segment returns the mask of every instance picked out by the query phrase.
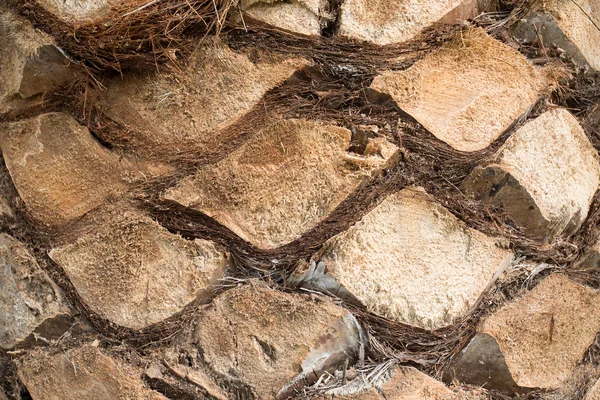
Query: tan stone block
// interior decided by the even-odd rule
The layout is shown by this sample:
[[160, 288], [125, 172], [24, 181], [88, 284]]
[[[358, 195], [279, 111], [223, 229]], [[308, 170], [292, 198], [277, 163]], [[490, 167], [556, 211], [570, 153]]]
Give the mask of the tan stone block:
[[249, 387], [257, 399], [284, 399], [305, 385], [315, 381], [325, 370], [331, 372], [348, 360], [351, 365], [356, 359], [362, 339], [362, 330], [354, 317], [347, 311], [324, 298], [284, 293], [272, 290], [260, 285], [247, 285], [242, 287], [229, 290], [215, 299], [213, 305], [200, 315], [191, 340], [201, 349], [204, 360], [214, 372], [234, 383], [240, 383]]
[[127, 399], [132, 400], [167, 400], [164, 396], [145, 387], [141, 379], [141, 373], [134, 368], [114, 358], [103, 354], [101, 350], [88, 344], [79, 348], [58, 352], [54, 354], [46, 351], [39, 350], [28, 353], [22, 360], [18, 361], [18, 375], [27, 388], [33, 400]]
[[107, 141], [124, 139], [128, 147], [148, 156], [157, 155], [166, 158], [182, 153], [191, 152], [210, 154], [219, 153], [227, 143], [236, 139], [240, 132], [223, 132], [226, 128], [232, 125], [256, 106], [267, 92], [282, 83], [297, 70], [307, 65], [307, 61], [301, 59], [275, 58], [253, 62], [246, 55], [235, 53], [219, 40], [208, 40], [196, 50], [184, 75], [142, 75], [130, 74], [107, 83], [108, 91], [101, 93], [99, 104], [104, 114], [127, 130], [126, 138], [106, 136]]
[[363, 156], [346, 151], [350, 146], [351, 132], [347, 129], [322, 123], [303, 120], [281, 120], [265, 128], [224, 159], [214, 164], [202, 167], [192, 176], [184, 179], [174, 188], [166, 192], [164, 197], [207, 214], [234, 232], [243, 239], [260, 248], [271, 249], [284, 245], [300, 237], [333, 211], [365, 178], [384, 165], [397, 148], [386, 141], [378, 141], [378, 153], [368, 156]]
[[[467, 315], [479, 297], [512, 260], [512, 253], [502, 248], [503, 242], [469, 228], [448, 211], [437, 203], [421, 189], [408, 188], [391, 195], [348, 230], [329, 240], [321, 253], [316, 256], [328, 271], [326, 276], [304, 276], [304, 280], [316, 287], [323, 286], [330, 292], [343, 295], [347, 293], [365, 305], [368, 310], [392, 320], [428, 329], [436, 329], [455, 323]], [[331, 278], [341, 287], [335, 288]]]
[[0, 54], [0, 112], [8, 110], [11, 102], [53, 91], [72, 82], [77, 78], [77, 74], [73, 68], [69, 66], [70, 62], [60, 50], [49, 36], [36, 29], [27, 21], [19, 17], [11, 10], [0, 5]]
[[229, 263], [229, 257], [212, 242], [204, 240], [189, 241], [167, 231], [150, 218], [132, 210], [117, 210], [100, 217], [93, 232], [84, 235], [75, 242], [50, 251], [50, 257], [62, 267], [86, 304], [93, 310], [116, 324], [133, 329], [140, 329], [163, 320], [182, 310], [187, 304], [198, 298], [209, 299], [215, 286]]
[[7, 167], [17, 190], [31, 215], [40, 222], [51, 225], [60, 225], [79, 217], [103, 203], [111, 196], [116, 196], [126, 191], [131, 181], [144, 178], [143, 169], [133, 163], [114, 154], [100, 145], [93, 137], [86, 128], [78, 124], [71, 116], [61, 113], [48, 113], [26, 120], [0, 125], [0, 146]]
[[576, 119], [566, 109], [553, 109], [528, 122], [512, 135], [489, 163], [476, 168], [463, 184], [467, 195], [502, 207], [511, 218], [528, 233], [548, 239], [562, 234], [569, 235], [575, 232], [586, 218], [590, 204], [600, 182], [600, 167], [598, 155]]
[[[490, 335], [494, 340], [487, 346], [469, 346], [463, 350], [463, 366], [460, 360], [455, 368], [465, 370], [478, 368], [487, 369], [489, 382], [467, 382], [501, 390], [516, 391], [513, 387], [494, 384], [494, 380], [499, 374], [504, 375], [507, 368], [516, 385], [521, 388], [557, 389], [566, 382], [600, 330], [600, 312], [597, 306], [600, 295], [590, 288], [580, 285], [559, 274], [554, 274], [546, 278], [524, 296], [505, 306], [485, 320], [479, 329], [480, 333], [472, 340], [477, 340], [482, 335]], [[505, 361], [493, 365], [479, 360], [487, 354], [495, 353]]]
[[520, 53], [486, 34], [484, 30], [477, 28], [460, 34], [437, 51], [432, 52], [406, 70], [383, 72], [374, 79], [370, 88], [377, 92], [389, 95], [402, 111], [406, 112], [421, 124], [437, 138], [458, 150], [465, 151], [477, 151], [487, 147], [532, 107], [548, 86], [550, 82], [543, 71], [536, 68]]
[[297, 33], [313, 36], [319, 36], [322, 28], [322, 23], [333, 18], [327, 11], [328, 6], [327, 1], [321, 0], [295, 0], [291, 1], [269, 0], [246, 0], [241, 2], [240, 6], [250, 17], [261, 21], [278, 28]]
[[[24, 344], [30, 335], [35, 332], [47, 340], [58, 338], [51, 337], [41, 330], [54, 322], [59, 322], [64, 315], [65, 322], [68, 318], [69, 309], [60, 290], [47, 274], [40, 267], [28, 249], [24, 244], [5, 234], [0, 234], [0, 347], [5, 349]], [[67, 323], [61, 324], [64, 329], [58, 336], [69, 327]]]
[[382, 45], [408, 41], [418, 35], [421, 31], [437, 22], [444, 23], [456, 23], [477, 16], [480, 9], [477, 0], [346, 0], [341, 7], [339, 35], [371, 42]]
[[440, 382], [434, 379], [412, 367], [396, 367], [395, 369], [387, 373], [377, 381], [373, 383], [368, 383], [364, 377], [360, 377], [342, 387], [330, 390], [325, 397], [329, 400], [450, 400], [480, 400], [479, 394], [475, 391], [471, 392], [463, 391], [453, 391]]

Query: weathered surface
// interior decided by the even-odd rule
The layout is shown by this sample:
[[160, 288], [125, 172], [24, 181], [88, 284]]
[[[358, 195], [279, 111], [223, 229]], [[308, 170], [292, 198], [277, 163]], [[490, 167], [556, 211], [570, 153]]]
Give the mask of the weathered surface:
[[568, 57], [580, 65], [586, 65], [596, 70], [600, 70], [600, 29], [600, 3], [595, 0], [579, 0], [575, 2], [571, 0], [551, 0], [543, 2], [521, 21], [514, 31], [515, 36], [527, 43], [535, 42], [541, 37], [545, 46], [558, 48]]
[[466, 194], [502, 207], [509, 216], [528, 233], [548, 239], [562, 234], [567, 235], [574, 233], [586, 218], [590, 204], [600, 182], [600, 165], [596, 151], [575, 118], [565, 109], [552, 109], [524, 125], [510, 137], [490, 163], [476, 168], [463, 184]]
[[472, 29], [459, 35], [438, 50], [431, 53], [405, 71], [385, 71], [374, 79], [370, 89], [390, 96], [400, 109], [414, 118], [436, 137], [456, 149], [463, 151], [474, 151], [484, 149], [496, 139], [532, 106], [545, 90], [549, 82], [545, 74], [529, 63], [526, 58], [515, 50], [488, 35], [481, 29]]
[[371, 42], [382, 45], [407, 41], [414, 38], [424, 29], [437, 22], [450, 23], [455, 23], [475, 17], [479, 12], [478, 0], [403, 0], [399, 1], [391, 0], [346, 0], [341, 7], [339, 34], [348, 37]]
[[18, 361], [18, 375], [27, 388], [33, 400], [79, 400], [86, 399], [145, 400], [167, 400], [164, 396], [143, 386], [140, 372], [134, 368], [114, 358], [105, 355], [97, 348], [91, 345], [85, 345], [80, 348], [72, 349], [65, 352], [61, 351], [55, 354], [39, 350], [28, 353], [22, 360]]
[[5, 224], [3, 223], [14, 221], [15, 217], [15, 214], [6, 198], [2, 195], [0, 193], [0, 224]]
[[193, 152], [207, 154], [216, 154], [239, 136], [239, 131], [227, 132], [222, 131], [233, 124], [258, 104], [265, 93], [283, 82], [297, 70], [308, 64], [302, 59], [279, 58], [266, 56], [254, 63], [245, 55], [235, 53], [219, 40], [208, 40], [197, 49], [185, 75], [126, 75], [124, 79], [118, 78], [107, 84], [108, 91], [102, 94], [99, 103], [107, 117], [121, 125], [127, 132], [124, 137], [112, 137], [110, 131], [105, 139], [110, 142], [124, 142], [125, 146], [147, 156], [161, 156], [167, 158], [177, 154]]
[[508, 265], [512, 259], [512, 252], [500, 248], [502, 242], [469, 228], [436, 202], [421, 189], [405, 189], [390, 196], [351, 228], [328, 241], [318, 257], [343, 290], [328, 290], [343, 295], [345, 290], [361, 302], [371, 311], [389, 319], [428, 329], [435, 329], [454, 323], [468, 313], [481, 294]]
[[132, 210], [117, 210], [110, 214], [101, 216], [93, 232], [83, 235], [74, 243], [52, 250], [49, 256], [64, 269], [80, 295], [89, 307], [115, 323], [128, 328], [138, 329], [161, 321], [182, 310], [184, 306], [197, 298], [210, 299], [212, 289], [228, 265], [228, 256], [209, 241], [201, 240], [189, 241], [169, 232], [151, 219]]
[[47, 339], [55, 339], [63, 332], [58, 332], [58, 336], [52, 338], [44, 332], [36, 331], [43, 323], [50, 324], [53, 319], [59, 320], [61, 316], [68, 315], [69, 309], [59, 288], [39, 266], [35, 259], [24, 244], [5, 234], [0, 234], [0, 347], [6, 349], [11, 348], [24, 342], [34, 332]]
[[377, 381], [371, 384], [367, 382], [362, 376], [342, 387], [330, 390], [327, 394], [327, 400], [433, 400], [465, 400], [469, 399], [476, 400], [480, 398], [478, 392], [453, 391], [440, 382], [434, 379], [412, 367], [396, 367], [395, 369], [387, 373]]
[[62, 113], [48, 113], [33, 118], [0, 125], [0, 147], [7, 167], [15, 185], [31, 216], [43, 223], [51, 225], [60, 225], [82, 215], [101, 204], [111, 196], [115, 196], [125, 191], [131, 179], [139, 179], [143, 176], [132, 162], [120, 158], [101, 146], [91, 135], [87, 129], [76, 122], [72, 117]]
[[586, 400], [600, 400], [600, 380], [598, 380], [592, 387], [586, 395], [587, 396], [583, 399]]
[[36, 0], [37, 3], [45, 10], [59, 19], [67, 23], [75, 25], [79, 24], [92, 22], [107, 15], [111, 8], [125, 4], [144, 4], [144, 0], [96, 0], [92, 1], [84, 0]]
[[202, 351], [203, 358], [213, 371], [232, 382], [245, 385], [260, 399], [286, 398], [297, 388], [313, 381], [325, 370], [331, 371], [348, 359], [351, 363], [357, 357], [363, 332], [354, 317], [347, 311], [322, 298], [282, 293], [259, 285], [247, 285], [226, 292], [215, 299], [213, 305], [202, 313], [198, 320], [191, 339]]
[[319, 36], [324, 23], [333, 18], [327, 11], [328, 3], [324, 0], [294, 0], [290, 1], [270, 0], [242, 0], [240, 5], [247, 15], [254, 19], [259, 20], [275, 27], [297, 33], [306, 35]]
[[[480, 329], [480, 334], [487, 334], [496, 340], [490, 346], [499, 348], [513, 380], [520, 388], [535, 388], [552, 389], [559, 388], [568, 378], [588, 348], [594, 341], [596, 334], [600, 329], [600, 311], [597, 306], [600, 296], [592, 289], [573, 282], [563, 275], [555, 274], [546, 278], [532, 290], [511, 304], [504, 307], [484, 321]], [[463, 352], [463, 357], [457, 362], [470, 360], [472, 364], [458, 365], [457, 369], [480, 368], [483, 361], [490, 368], [489, 375], [491, 379], [486, 387], [494, 385], [495, 374], [500, 373], [475, 354], [469, 355], [470, 351], [484, 354], [496, 352], [477, 346], [468, 346]], [[515, 391], [510, 385], [506, 387], [498, 385], [499, 390]], [[473, 383], [482, 384], [481, 380]], [[498, 363], [502, 370], [502, 363]]]
[[74, 70], [68, 66], [69, 62], [54, 45], [51, 38], [39, 31], [36, 31], [28, 21], [18, 18], [15, 13], [0, 4], [0, 52], [0, 111], [4, 111], [11, 100], [17, 100], [52, 91], [73, 81], [76, 77]]
[[275, 248], [293, 241], [312, 228], [338, 205], [370, 174], [381, 167], [397, 148], [382, 139], [371, 140], [371, 155], [363, 156], [346, 151], [350, 146], [351, 132], [347, 129], [322, 123], [302, 120], [281, 120], [265, 128], [222, 161], [200, 168], [195, 175], [185, 179], [166, 193], [165, 197], [209, 215], [247, 241], [260, 248]]

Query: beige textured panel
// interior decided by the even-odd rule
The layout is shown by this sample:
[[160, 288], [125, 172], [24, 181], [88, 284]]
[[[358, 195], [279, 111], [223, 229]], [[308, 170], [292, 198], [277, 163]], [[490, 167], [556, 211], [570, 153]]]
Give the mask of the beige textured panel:
[[132, 162], [120, 158], [101, 146], [92, 136], [86, 128], [78, 124], [72, 117], [62, 113], [48, 113], [29, 119], [0, 126], [0, 146], [8, 169], [18, 192], [33, 217], [46, 224], [59, 225], [78, 217], [103, 203], [110, 196], [120, 194], [126, 190], [130, 181], [143, 176]]
[[386, 199], [349, 230], [331, 239], [325, 246], [321, 259], [333, 277], [372, 312], [393, 320], [428, 329], [435, 329], [454, 323], [467, 314], [483, 291], [511, 261], [512, 253], [499, 247], [503, 243], [468, 227], [445, 209], [436, 203], [422, 189], [404, 189]]
[[0, 234], [0, 347], [7, 349], [13, 347], [21, 342], [45, 321], [69, 312], [59, 288], [39, 266], [37, 262], [24, 244], [5, 234]]
[[574, 2], [570, 0], [551, 0], [545, 2], [546, 9], [554, 16], [558, 25], [562, 30], [568, 39], [574, 44], [591, 67], [600, 71], [600, 28], [600, 3], [596, 0], [578, 0]]
[[282, 120], [265, 128], [222, 161], [200, 168], [195, 175], [184, 179], [176, 187], [166, 192], [165, 197], [209, 215], [244, 239], [261, 248], [275, 248], [297, 239], [323, 219], [338, 205], [371, 173], [382, 166], [395, 150], [394, 146], [381, 139], [372, 140], [373, 155], [361, 156], [347, 152], [350, 145], [351, 133], [347, 129], [322, 123], [299, 120]]
[[533, 289], [521, 298], [499, 310], [484, 322], [481, 331], [489, 334], [496, 338], [511, 373], [516, 383], [523, 387], [552, 389], [557, 388], [567, 379], [588, 348], [594, 341], [596, 335], [600, 328], [600, 310], [597, 306], [600, 296], [593, 290], [573, 282], [564, 276], [556, 274], [546, 278]]
[[481, 393], [477, 391], [465, 391], [455, 392], [446, 387], [443, 383], [434, 379], [412, 367], [396, 367], [389, 375], [379, 381], [372, 384], [367, 383], [362, 377], [358, 378], [346, 385], [329, 391], [327, 394], [327, 400], [479, 400]]
[[600, 183], [600, 165], [597, 153], [574, 116], [564, 109], [552, 109], [524, 125], [511, 136], [500, 150], [490, 165], [477, 168], [464, 183], [468, 194], [504, 206], [509, 215], [529, 232], [544, 237], [552, 237], [563, 233], [570, 234], [577, 230], [586, 217], [593, 197]]
[[27, 388], [33, 400], [81, 400], [85, 399], [144, 400], [167, 400], [164, 396], [143, 386], [140, 372], [130, 366], [103, 354], [99, 349], [90, 345], [85, 345], [80, 348], [73, 349], [52, 354], [43, 350], [37, 350], [30, 353], [23, 359], [18, 362], [18, 375]]
[[247, 14], [253, 18], [274, 26], [278, 28], [306, 35], [316, 36], [320, 35], [321, 25], [321, 19], [325, 20], [332, 19], [325, 10], [328, 6], [326, 1], [318, 0], [295, 0], [289, 1], [267, 0], [253, 0], [242, 2], [242, 7]]
[[231, 289], [215, 299], [213, 305], [200, 316], [193, 340], [202, 349], [204, 359], [213, 370], [230, 380], [241, 382], [249, 386], [259, 399], [285, 398], [293, 393], [293, 388], [314, 380], [325, 370], [331, 371], [348, 359], [351, 364], [357, 355], [361, 336], [359, 324], [349, 312], [325, 299], [278, 292], [259, 285]]
[[374, 79], [370, 89], [389, 95], [403, 111], [409, 114], [440, 140], [461, 151], [477, 151], [487, 147], [532, 106], [550, 83], [543, 73], [528, 62], [526, 58], [515, 50], [487, 35], [484, 30], [479, 28], [462, 33], [440, 49], [431, 53], [405, 71], [385, 71]]
[[419, 34], [422, 30], [443, 19], [445, 23], [454, 23], [471, 18], [477, 15], [479, 11], [477, 0], [346, 0], [341, 7], [339, 35], [372, 42], [379, 45], [384, 45], [407, 41]]
[[128, 328], [139, 329], [161, 321], [182, 310], [184, 306], [198, 297], [210, 298], [212, 289], [228, 264], [228, 257], [211, 242], [203, 240], [188, 241], [177, 235], [170, 233], [151, 219], [136, 212], [125, 210], [122, 215], [110, 214], [98, 222], [95, 231], [80, 238], [75, 243], [52, 250], [49, 256], [62, 267], [87, 305], [100, 314], [117, 324]]
[[127, 128], [127, 145], [146, 155], [163, 155], [167, 157], [186, 151], [198, 151], [211, 154], [236, 137], [221, 131], [235, 122], [258, 104], [267, 91], [279, 85], [297, 70], [308, 64], [302, 59], [276, 58], [253, 62], [245, 55], [235, 53], [219, 40], [208, 40], [197, 49], [184, 75], [154, 75], [150, 76], [128, 75], [108, 83], [108, 91], [101, 94], [100, 104], [106, 116]]

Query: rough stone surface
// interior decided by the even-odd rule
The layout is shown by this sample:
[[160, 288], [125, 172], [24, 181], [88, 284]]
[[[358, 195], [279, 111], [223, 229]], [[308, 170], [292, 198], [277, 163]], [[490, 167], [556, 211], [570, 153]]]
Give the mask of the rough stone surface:
[[7, 222], [13, 221], [15, 218], [15, 214], [6, 198], [4, 196], [0, 195], [0, 224]]
[[289, 1], [267, 0], [244, 0], [240, 5], [247, 15], [254, 19], [259, 20], [275, 27], [300, 34], [316, 36], [320, 35], [322, 25], [322, 21], [330, 20], [332, 18], [327, 12], [327, 1], [321, 0], [295, 0]]
[[529, 233], [542, 237], [549, 238], [563, 234], [568, 235], [574, 233], [585, 219], [591, 202], [600, 182], [600, 166], [597, 153], [575, 118], [565, 109], [553, 109], [528, 122], [511, 136], [499, 151], [490, 164], [476, 168], [464, 183], [466, 194], [502, 207], [509, 216]]
[[501, 248], [502, 242], [469, 228], [441, 206], [422, 190], [409, 188], [391, 195], [350, 229], [327, 242], [318, 257], [341, 286], [373, 312], [389, 319], [428, 329], [435, 329], [454, 323], [468, 313], [482, 293], [509, 264], [512, 259], [512, 252]]
[[205, 299], [211, 298], [211, 290], [228, 265], [228, 256], [209, 241], [201, 240], [189, 241], [167, 231], [149, 218], [131, 210], [118, 210], [102, 217], [93, 232], [83, 235], [74, 243], [52, 250], [49, 256], [62, 267], [87, 305], [116, 324], [129, 328], [138, 329], [161, 321], [182, 310], [184, 306], [199, 297]]
[[74, 70], [68, 66], [69, 62], [54, 45], [51, 38], [39, 31], [36, 31], [30, 23], [17, 17], [14, 13], [0, 4], [0, 52], [0, 102], [0, 112], [8, 106], [8, 102], [52, 91], [73, 81], [76, 77]]
[[353, 316], [347, 311], [322, 298], [282, 293], [257, 285], [247, 285], [226, 292], [215, 299], [214, 304], [199, 317], [192, 340], [201, 349], [205, 362], [218, 374], [233, 382], [241, 383], [248, 386], [258, 399], [287, 398], [297, 386], [312, 382], [324, 371], [334, 369], [347, 360], [351, 362], [357, 358], [362, 335], [362, 330]]
[[52, 14], [57, 18], [67, 23], [76, 24], [88, 23], [104, 16], [110, 11], [112, 7], [127, 4], [144, 4], [146, 0], [96, 0], [92, 1], [88, 0], [35, 0], [39, 5], [48, 12]]
[[143, 178], [141, 172], [132, 162], [120, 158], [101, 146], [91, 135], [85, 127], [81, 126], [70, 116], [60, 113], [48, 113], [33, 118], [0, 125], [0, 146], [5, 162], [18, 192], [32, 217], [41, 222], [52, 225], [60, 225], [80, 216], [103, 203], [111, 196], [118, 195], [126, 190], [130, 180]]
[[207, 40], [196, 52], [185, 75], [154, 75], [150, 76], [128, 75], [108, 83], [108, 91], [102, 94], [99, 103], [107, 117], [124, 127], [127, 131], [125, 138], [105, 137], [108, 142], [124, 140], [126, 146], [142, 154], [169, 157], [179, 153], [194, 152], [209, 154], [219, 153], [225, 144], [239, 137], [239, 131], [229, 132], [223, 131], [255, 107], [267, 91], [281, 84], [297, 70], [308, 64], [302, 59], [284, 59], [266, 56], [259, 61], [253, 62], [245, 55], [235, 53], [219, 40]]
[[584, 399], [585, 400], [600, 400], [600, 380], [598, 380], [592, 387], [586, 395]]
[[407, 70], [383, 72], [374, 79], [370, 89], [390, 96], [400, 109], [414, 118], [436, 137], [456, 149], [463, 151], [477, 151], [487, 147], [518, 119], [528, 111], [548, 86], [546, 74], [529, 63], [526, 58], [515, 50], [489, 36], [481, 29], [477, 28], [460, 34], [437, 51], [430, 53]]
[[372, 140], [372, 155], [363, 156], [348, 152], [352, 133], [347, 129], [322, 123], [302, 120], [281, 120], [265, 128], [230, 155], [217, 163], [200, 168], [194, 176], [185, 179], [165, 194], [166, 198], [203, 212], [233, 231], [243, 239], [260, 248], [274, 248], [291, 242], [313, 227], [337, 206], [374, 170], [381, 168], [397, 148], [384, 140]]
[[540, 8], [535, 10], [520, 22], [514, 32], [515, 36], [529, 43], [536, 41], [541, 37], [545, 46], [551, 46], [561, 49], [565, 55], [579, 64], [589, 66], [596, 70], [600, 70], [600, 31], [598, 27], [600, 23], [600, 3], [596, 0], [580, 0], [576, 2], [569, 0], [549, 0], [542, 3]]
[[346, 0], [341, 7], [339, 35], [371, 42], [382, 45], [407, 41], [415, 37], [424, 29], [437, 22], [456, 23], [476, 16], [479, 12], [478, 0]]
[[141, 380], [141, 373], [132, 367], [114, 358], [104, 355], [98, 348], [88, 344], [78, 348], [54, 354], [39, 350], [31, 352], [23, 359], [18, 362], [18, 375], [27, 388], [33, 400], [79, 400], [86, 399], [143, 400], [167, 400], [163, 395], [146, 388]]
[[[515, 383], [522, 388], [531, 388], [554, 389], [559, 388], [569, 377], [589, 346], [593, 343], [596, 335], [600, 328], [600, 312], [597, 306], [600, 296], [592, 289], [573, 282], [563, 275], [555, 274], [546, 278], [533, 289], [522, 297], [504, 307], [484, 321], [479, 330], [495, 339], [491, 346], [498, 346]], [[468, 346], [463, 353], [488, 351], [477, 346]], [[471, 368], [481, 368], [477, 354], [465, 358], [472, 359], [475, 363]], [[489, 371], [492, 376], [497, 371]]]
[[[39, 327], [47, 321], [52, 320], [70, 312], [64, 300], [61, 291], [43, 270], [39, 266], [35, 259], [24, 244], [5, 234], [0, 234], [0, 289], [0, 342], [0, 347], [6, 349], [11, 348], [23, 342]], [[53, 339], [49, 337], [45, 339]]]
[[457, 392], [453, 391], [440, 382], [434, 379], [412, 367], [397, 367], [382, 378], [372, 384], [368, 383], [362, 376], [358, 378], [346, 385], [329, 391], [327, 394], [327, 400], [448, 400], [477, 400], [481, 397], [475, 392], [470, 393], [463, 391]]

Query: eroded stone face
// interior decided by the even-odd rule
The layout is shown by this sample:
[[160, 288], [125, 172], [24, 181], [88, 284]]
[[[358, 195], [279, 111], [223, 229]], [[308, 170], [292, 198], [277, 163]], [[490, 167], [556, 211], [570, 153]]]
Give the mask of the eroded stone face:
[[[69, 313], [68, 307], [64, 301], [62, 293], [56, 285], [40, 267], [35, 259], [24, 244], [5, 234], [0, 234], [0, 289], [0, 342], [0, 347], [6, 350], [22, 343], [35, 331], [43, 337], [44, 333], [35, 330], [44, 323], [49, 324], [54, 319], [59, 319], [63, 316], [67, 317]], [[56, 337], [44, 337], [44, 339], [56, 339]], [[63, 328], [68, 330], [68, 324]]]
[[[360, 301], [371, 311], [392, 320], [427, 329], [436, 329], [453, 323], [466, 315], [481, 294], [508, 265], [512, 259], [511, 251], [501, 249], [502, 242], [469, 228], [437, 203], [421, 189], [405, 189], [390, 196], [347, 231], [331, 239], [326, 243], [322, 252], [316, 256], [327, 270], [327, 275], [312, 284], [343, 296], [350, 295]], [[341, 287], [333, 290], [332, 277]]]
[[517, 25], [514, 34], [526, 42], [535, 42], [541, 37], [545, 46], [560, 48], [566, 56], [579, 64], [589, 66], [596, 70], [600, 70], [600, 48], [598, 44], [600, 40], [600, 31], [597, 27], [600, 23], [600, 4], [595, 0], [579, 0], [575, 2], [568, 0], [550, 0], [542, 3], [540, 8], [532, 12]]
[[464, 391], [453, 391], [440, 382], [434, 379], [412, 367], [397, 367], [385, 374], [378, 380], [373, 383], [368, 383], [362, 376], [342, 387], [330, 390], [327, 394], [327, 399], [332, 400], [336, 399], [343, 400], [456, 400], [478, 400], [480, 397], [477, 391], [468, 392]]
[[81, 347], [53, 354], [49, 352], [39, 350], [28, 353], [22, 360], [18, 361], [18, 375], [27, 388], [33, 400], [70, 400], [93, 399], [161, 400], [167, 400], [164, 396], [143, 386], [140, 371], [114, 358], [103, 354], [97, 347], [88, 344]]
[[[563, 275], [555, 274], [546, 278], [533, 289], [522, 297], [504, 307], [483, 322], [479, 335], [486, 334], [496, 339], [490, 346], [498, 346], [514, 382], [521, 388], [531, 388], [554, 389], [559, 388], [569, 377], [600, 329], [600, 312], [597, 306], [600, 296], [592, 289], [573, 282]], [[484, 346], [468, 346], [462, 353], [477, 352], [463, 359], [472, 360], [472, 364], [466, 364], [461, 368], [480, 368], [479, 354], [489, 353]], [[499, 373], [492, 369], [489, 374], [490, 379]], [[498, 387], [510, 391], [515, 389]]]
[[49, 225], [61, 225], [82, 215], [103, 203], [111, 196], [117, 196], [126, 190], [130, 182], [143, 177], [142, 170], [126, 159], [122, 159], [101, 146], [92, 136], [86, 128], [78, 124], [71, 116], [61, 113], [46, 113], [30, 119], [0, 125], [0, 146], [7, 167], [18, 192], [27, 207], [28, 211], [36, 220]]
[[575, 232], [586, 218], [590, 204], [600, 182], [600, 166], [597, 153], [575, 118], [566, 109], [553, 109], [528, 122], [511, 136], [489, 164], [476, 168], [464, 183], [467, 194], [503, 207], [510, 217], [529, 233], [549, 239], [562, 234], [569, 235]]
[[187, 241], [178, 235], [171, 234], [151, 219], [133, 210], [120, 210], [101, 217], [92, 233], [86, 234], [73, 243], [53, 250], [48, 255], [63, 268], [85, 303], [95, 311], [117, 324], [128, 328], [139, 329], [161, 321], [182, 310], [184, 306], [199, 297], [206, 299], [211, 298], [211, 291], [223, 274], [229, 262], [229, 257], [212, 242], [204, 240]]
[[354, 317], [347, 311], [322, 298], [282, 293], [259, 285], [248, 285], [230, 290], [215, 299], [213, 305], [204, 311], [199, 317], [192, 340], [201, 349], [204, 360], [215, 373], [235, 383], [246, 385], [258, 399], [286, 398], [297, 389], [314, 380], [324, 371], [332, 371], [349, 359], [350, 364], [356, 359], [362, 338], [361, 329]]
[[526, 58], [515, 50], [489, 36], [481, 29], [474, 29], [462, 33], [438, 50], [431, 53], [405, 71], [386, 71], [375, 77], [370, 89], [390, 96], [400, 109], [414, 118], [436, 137], [456, 149], [463, 151], [475, 151], [485, 149], [519, 118], [531, 108], [550, 83], [544, 73], [529, 63]]
[[0, 97], [0, 112], [10, 106], [9, 102], [31, 97], [35, 95], [53, 91], [74, 81], [77, 77], [74, 69], [69, 67], [69, 61], [54, 45], [50, 37], [35, 29], [31, 24], [0, 4], [0, 46]]
[[266, 249], [275, 248], [293, 241], [312, 228], [332, 211], [372, 172], [382, 167], [395, 150], [395, 146], [383, 140], [375, 140], [372, 155], [362, 156], [345, 151], [350, 147], [351, 133], [347, 129], [322, 123], [302, 120], [281, 120], [265, 128], [222, 161], [200, 168], [193, 176], [186, 178], [165, 194], [166, 198], [209, 215], [247, 241], [258, 247]]
[[274, 26], [278, 28], [301, 34], [315, 36], [320, 35], [322, 25], [327, 21], [333, 18], [327, 11], [328, 6], [327, 1], [321, 0], [297, 0], [289, 1], [267, 0], [245, 0], [240, 3], [241, 7], [250, 17]]
[[128, 6], [143, 5], [145, 0], [54, 0], [36, 0], [39, 6], [59, 19], [67, 23], [75, 25], [92, 22], [106, 16], [112, 8], [126, 5]]
[[307, 65], [306, 61], [299, 59], [264, 58], [254, 63], [245, 55], [235, 53], [219, 40], [207, 40], [197, 50], [184, 75], [156, 75], [149, 76], [128, 75], [114, 80], [107, 84], [108, 90], [102, 94], [99, 103], [107, 117], [118, 123], [127, 130], [126, 137], [105, 137], [108, 142], [125, 141], [125, 146], [147, 156], [159, 156], [163, 159], [187, 152], [206, 154], [217, 154], [239, 135], [239, 129], [229, 133], [224, 130], [245, 115], [259, 102], [266, 92], [282, 83], [297, 70]]
[[455, 23], [475, 17], [479, 12], [478, 0], [346, 0], [341, 7], [339, 35], [371, 42], [381, 45], [408, 41], [416, 36], [424, 29], [437, 22]]

